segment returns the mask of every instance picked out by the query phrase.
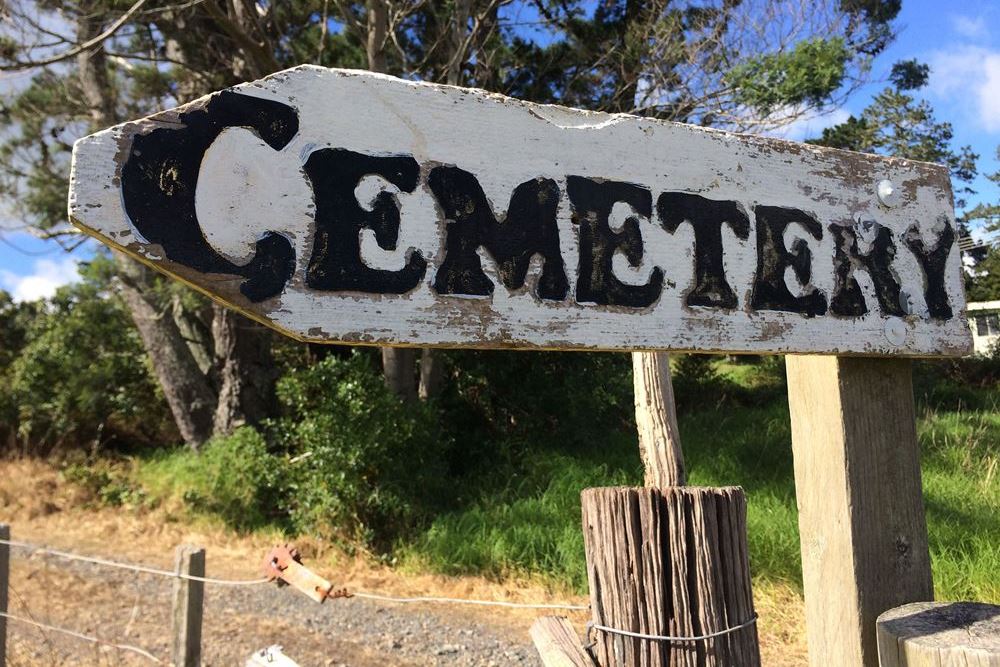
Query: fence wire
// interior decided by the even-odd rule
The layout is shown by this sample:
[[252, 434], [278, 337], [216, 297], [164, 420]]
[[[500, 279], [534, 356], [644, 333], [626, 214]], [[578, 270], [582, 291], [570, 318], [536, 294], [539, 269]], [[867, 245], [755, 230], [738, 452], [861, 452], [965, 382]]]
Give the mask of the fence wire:
[[165, 665], [169, 664], [142, 648], [132, 645], [111, 642], [77, 632], [69, 629], [47, 624], [28, 618], [12, 615], [5, 612], [0, 612], [0, 616], [12, 621], [41, 629], [66, 635], [87, 642], [137, 654], [157, 664]]

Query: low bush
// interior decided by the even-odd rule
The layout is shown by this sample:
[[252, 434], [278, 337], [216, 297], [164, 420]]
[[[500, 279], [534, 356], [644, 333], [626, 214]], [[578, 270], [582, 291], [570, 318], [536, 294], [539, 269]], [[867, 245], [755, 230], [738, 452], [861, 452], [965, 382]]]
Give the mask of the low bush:
[[384, 553], [395, 540], [428, 520], [433, 512], [448, 503], [451, 493], [447, 462], [452, 446], [450, 438], [442, 431], [432, 405], [402, 403], [387, 388], [365, 354], [355, 353], [346, 358], [329, 357], [306, 369], [294, 370], [279, 381], [277, 392], [283, 415], [267, 429], [275, 447], [296, 462], [288, 464], [289, 491], [287, 499], [290, 520], [299, 530], [329, 535], [350, 544], [359, 542]]
[[63, 478], [84, 490], [97, 505], [135, 508], [145, 505], [147, 500], [147, 492], [131, 478], [128, 470], [119, 463], [111, 460], [98, 459], [93, 461], [79, 462], [67, 462], [61, 471]]
[[214, 438], [204, 445], [199, 455], [191, 460], [194, 465], [187, 469], [189, 482], [181, 497], [194, 509], [216, 515], [235, 528], [243, 530], [255, 528], [270, 524], [288, 524], [286, 506], [289, 483], [286, 458], [270, 454], [265, 438], [251, 427], [240, 427], [231, 436]]

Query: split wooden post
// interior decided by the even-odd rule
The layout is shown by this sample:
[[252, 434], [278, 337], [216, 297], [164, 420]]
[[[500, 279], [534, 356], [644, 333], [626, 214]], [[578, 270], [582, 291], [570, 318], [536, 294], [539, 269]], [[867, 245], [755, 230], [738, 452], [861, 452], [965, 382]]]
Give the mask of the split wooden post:
[[596, 659], [600, 667], [720, 667], [732, 665], [751, 667], [761, 665], [752, 597], [746, 538], [746, 499], [738, 487], [711, 488], [674, 487], [670, 488], [591, 488], [582, 492], [583, 523], [593, 623], [609, 628], [656, 636], [697, 637], [741, 626], [738, 630], [707, 639], [684, 641], [665, 641], [633, 638], [595, 628]]
[[1000, 606], [970, 602], [918, 602], [901, 606], [881, 614], [877, 621], [878, 648], [881, 667], [938, 667], [942, 665], [973, 665], [981, 667], [1000, 667]]
[[786, 360], [810, 663], [814, 667], [838, 665], [878, 666], [875, 622], [879, 614], [903, 603], [934, 599], [921, 482], [912, 389], [911, 361], [903, 359], [814, 356], [788, 356]]
[[[174, 584], [174, 591], [172, 615], [173, 629], [173, 664], [177, 667], [198, 667], [201, 662], [201, 641], [204, 597], [204, 582], [189, 579], [177, 578]], [[175, 559], [175, 572], [185, 575], [201, 577], [205, 577], [205, 549], [183, 544], [177, 548]]]
[[530, 634], [535, 646], [538, 651], [544, 667], [595, 667], [593, 660], [583, 647], [571, 623], [564, 617], [547, 616], [536, 619], [530, 630]]
[[[0, 544], [0, 614], [7, 614], [8, 608], [9, 566], [10, 546], [6, 544]], [[6, 650], [7, 620], [5, 616], [0, 615], [0, 667], [6, 667]], [[6, 524], [0, 523], [0, 540], [10, 541], [10, 527]]]

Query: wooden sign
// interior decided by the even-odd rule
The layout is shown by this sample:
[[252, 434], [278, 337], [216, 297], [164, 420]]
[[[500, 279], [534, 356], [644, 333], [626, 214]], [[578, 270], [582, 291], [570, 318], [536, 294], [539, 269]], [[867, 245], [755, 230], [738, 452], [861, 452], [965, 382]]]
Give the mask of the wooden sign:
[[71, 221], [89, 234], [296, 338], [315, 341], [441, 346], [579, 349], [643, 349], [896, 355], [960, 355], [970, 350], [949, 175], [946, 168], [639, 118], [531, 104], [481, 91], [413, 82], [365, 72], [303, 66], [197, 100], [187, 105], [86, 137], [75, 145], [70, 198]]

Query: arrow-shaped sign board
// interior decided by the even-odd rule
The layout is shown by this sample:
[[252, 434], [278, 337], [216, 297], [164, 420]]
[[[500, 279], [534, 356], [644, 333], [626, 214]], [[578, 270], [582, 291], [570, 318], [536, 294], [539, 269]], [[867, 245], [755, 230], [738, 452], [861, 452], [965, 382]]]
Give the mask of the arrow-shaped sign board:
[[372, 73], [302, 66], [83, 138], [75, 145], [70, 198], [71, 221], [89, 234], [296, 338], [315, 341], [428, 346], [824, 353], [915, 356], [958, 355], [970, 351], [949, 174], [940, 166], [858, 154], [647, 119], [532, 104], [475, 90], [406, 81]]

